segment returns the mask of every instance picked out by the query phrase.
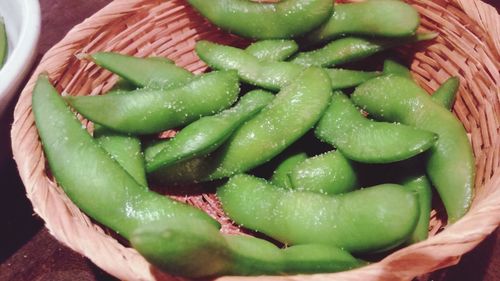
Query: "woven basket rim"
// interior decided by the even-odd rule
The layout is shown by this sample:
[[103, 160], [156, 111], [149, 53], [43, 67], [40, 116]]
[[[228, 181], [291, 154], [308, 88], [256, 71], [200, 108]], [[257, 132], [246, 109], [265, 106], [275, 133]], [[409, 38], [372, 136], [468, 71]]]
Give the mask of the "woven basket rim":
[[[121, 257], [130, 264], [136, 264], [134, 268], [120, 272], [114, 266], [112, 257], [93, 256], [83, 245], [75, 245], [71, 239], [72, 235], [89, 235], [89, 229], [95, 232], [88, 239], [101, 239], [96, 243], [95, 248], [124, 247], [93, 224], [91, 220], [82, 213], [75, 212], [66, 206], [71, 204], [60, 188], [46, 193], [55, 183], [46, 177], [42, 178], [35, 171], [44, 171], [46, 165], [31, 114], [31, 93], [38, 74], [47, 71], [53, 76], [61, 77], [64, 73], [66, 61], [74, 55], [74, 51], [106, 22], [134, 11], [142, 4], [158, 4], [164, 2], [157, 0], [115, 0], [86, 20], [72, 29], [63, 39], [46, 53], [22, 92], [14, 112], [14, 121], [11, 132], [13, 153], [29, 199], [33, 204], [35, 212], [44, 220], [51, 234], [64, 244], [88, 257], [95, 263], [106, 271], [122, 279], [132, 279], [131, 275], [144, 280], [153, 278], [148, 264], [142, 257], [128, 253]], [[380, 262], [354, 270], [339, 273], [317, 274], [307, 276], [307, 280], [366, 280], [376, 277], [380, 280], [409, 280], [415, 276], [447, 266], [458, 263], [461, 255], [473, 248], [500, 224], [500, 187], [500, 173], [498, 169], [482, 187], [493, 190], [490, 194], [472, 207], [466, 216], [440, 233], [422, 242], [415, 244], [393, 253]], [[497, 73], [491, 73], [492, 80], [496, 82], [498, 91], [500, 83], [498, 72], [500, 62], [500, 24], [500, 17], [493, 7], [478, 0], [452, 0], [451, 3], [460, 8], [475, 22], [480, 30], [489, 40], [484, 43], [492, 58], [491, 69], [496, 69]], [[290, 276], [246, 277], [221, 277], [217, 280], [238, 280], [242, 279], [271, 280], [305, 280], [305, 275]], [[65, 216], [81, 220], [85, 225], [74, 229], [70, 226], [64, 226], [60, 218], [53, 213], [55, 208]], [[411, 265], [414, 267], [411, 271], [401, 272], [397, 269]], [[429, 248], [440, 250], [429, 256]], [[495, 146], [500, 147], [500, 139], [496, 139]], [[29, 143], [29, 140], [37, 140], [35, 145]], [[500, 114], [495, 111], [495, 116], [500, 120]], [[160, 278], [171, 279], [166, 274]], [[425, 0], [415, 0], [415, 2], [425, 2]], [[422, 264], [414, 264], [417, 259]], [[55, 194], [61, 198], [54, 199]]]

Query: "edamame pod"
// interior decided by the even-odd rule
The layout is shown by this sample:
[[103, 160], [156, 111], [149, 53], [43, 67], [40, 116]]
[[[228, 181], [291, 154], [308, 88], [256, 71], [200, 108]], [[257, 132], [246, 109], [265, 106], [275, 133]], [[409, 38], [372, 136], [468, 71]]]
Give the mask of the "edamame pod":
[[358, 87], [352, 96], [352, 100], [359, 106], [367, 111], [375, 117], [394, 122], [399, 122], [436, 133], [439, 137], [436, 143], [429, 151], [429, 157], [427, 161], [426, 171], [431, 181], [436, 188], [446, 208], [449, 222], [453, 223], [464, 215], [468, 210], [472, 200], [475, 169], [474, 156], [465, 129], [458, 119], [450, 112], [438, 104], [423, 90], [411, 80], [396, 76], [383, 76], [371, 80]]
[[269, 90], [278, 91], [283, 87], [295, 79], [304, 68], [304, 67], [286, 62], [259, 61], [258, 59], [241, 49], [229, 46], [221, 45], [206, 41], [197, 41], [195, 48], [196, 52], [200, 58], [212, 68], [222, 70], [236, 70], [241, 80], [252, 85], [259, 86]]
[[451, 77], [445, 81], [434, 93], [431, 98], [437, 103], [441, 105], [445, 108], [449, 110], [452, 108], [458, 91], [460, 81], [458, 77]]
[[336, 247], [320, 244], [305, 244], [288, 247], [282, 250], [285, 261], [285, 268], [284, 272], [291, 274], [307, 274], [323, 272], [335, 272], [344, 271], [360, 267], [367, 264], [367, 262], [354, 258], [351, 254], [344, 250]]
[[218, 189], [217, 194], [227, 215], [237, 223], [249, 228], [263, 233], [277, 240], [290, 245], [312, 243], [317, 243], [336, 246], [353, 253], [360, 253], [380, 251], [395, 247], [405, 241], [413, 231], [418, 219], [419, 212], [416, 195], [404, 187], [393, 184], [386, 184], [359, 190], [340, 195], [330, 196], [309, 192], [302, 192], [277, 188], [260, 179], [247, 175], [238, 175], [231, 178], [228, 183]]
[[272, 102], [257, 115], [239, 128], [223, 147], [221, 152], [218, 156], [218, 168], [209, 178], [218, 179], [249, 170], [268, 161], [277, 155], [302, 136], [317, 122], [328, 105], [331, 97], [330, 82], [328, 76], [321, 68], [308, 68], [299, 75], [295, 80], [280, 91]]
[[128, 239], [138, 227], [152, 223], [161, 222], [169, 223], [171, 219], [203, 224], [211, 224], [218, 228], [218, 223], [205, 213], [194, 208], [149, 191], [138, 183], [115, 161], [110, 158], [107, 152], [103, 150], [87, 132], [50, 83], [46, 75], [41, 75], [38, 79], [33, 92], [32, 104], [35, 121], [51, 172], [70, 199], [83, 211], [96, 220]]
[[[383, 71], [383, 73], [387, 75], [392, 74], [396, 75], [410, 79], [413, 79], [410, 70], [406, 67], [393, 60], [384, 60]], [[392, 1], [394, 0], [389, 0]]]
[[334, 92], [331, 103], [315, 129], [315, 134], [319, 139], [332, 145], [342, 152], [349, 159], [365, 163], [385, 163], [394, 162], [407, 159], [425, 151], [433, 146], [437, 139], [437, 134], [397, 123], [378, 122], [365, 118], [347, 96], [340, 92]]
[[291, 38], [306, 33], [317, 27], [331, 16], [333, 9], [333, 4], [331, 0], [289, 0], [276, 3], [260, 3], [243, 0], [187, 0], [191, 5], [210, 21], [219, 27], [229, 32], [245, 37], [257, 39], [278, 39]]
[[381, 1], [366, 1], [358, 3], [339, 4], [335, 5], [334, 12], [328, 21], [320, 27], [312, 32], [306, 35], [303, 42], [310, 45], [327, 41], [346, 35], [365, 35], [383, 37], [402, 37], [414, 35], [420, 21], [419, 13], [411, 6], [403, 2], [395, 1]]
[[290, 177], [291, 171], [301, 162], [307, 159], [307, 154], [302, 152], [302, 153], [293, 154], [280, 163], [273, 173], [271, 181], [272, 184], [282, 188], [292, 189], [293, 187]]
[[[458, 89], [459, 85], [459, 81], [458, 77], [450, 77], [436, 90], [432, 96], [432, 99], [438, 104], [450, 110], [452, 108]], [[413, 79], [409, 69], [402, 65], [394, 61], [390, 60], [386, 60], [384, 63], [384, 67], [383, 74], [392, 74], [401, 76], [406, 78]]]
[[372, 164], [366, 165], [360, 164], [356, 165], [356, 171], [362, 185], [376, 185], [382, 183], [396, 183], [401, 185], [417, 194], [419, 210], [420, 210], [417, 225], [405, 244], [413, 244], [425, 240], [428, 235], [430, 218], [432, 195], [431, 185], [425, 174], [425, 163], [426, 155], [420, 155], [403, 161], [380, 165], [381, 164]]
[[282, 40], [264, 40], [255, 42], [245, 49], [246, 52], [260, 60], [279, 61], [283, 61], [298, 51], [299, 48], [297, 44], [294, 40]]
[[4, 63], [7, 56], [8, 48], [8, 43], [6, 31], [4, 21], [2, 17], [0, 17], [0, 68], [2, 67]]
[[416, 243], [425, 240], [428, 236], [430, 216], [432, 199], [432, 192], [430, 183], [425, 175], [410, 177], [404, 180], [402, 184], [407, 188], [415, 192], [418, 196], [418, 203], [420, 211], [418, 221], [414, 231], [409, 238], [407, 242], [410, 244]]
[[349, 88], [362, 84], [364, 82], [381, 75], [381, 73], [376, 71], [369, 72], [367, 71], [359, 71], [351, 70], [336, 68], [325, 68], [325, 70], [328, 74], [332, 85], [332, 90], [338, 90], [342, 89]]
[[356, 173], [351, 162], [344, 157], [339, 151], [332, 151], [327, 153], [307, 159], [296, 165], [290, 174], [290, 178], [293, 188], [300, 191], [310, 191], [330, 195], [338, 194], [348, 192], [354, 190], [358, 185]]
[[335, 247], [325, 245], [311, 244], [294, 246], [284, 249], [280, 249], [268, 241], [249, 236], [221, 234], [217, 228], [207, 224], [203, 225], [193, 224], [189, 222], [180, 221], [173, 224], [152, 225], [140, 228], [132, 235], [132, 245], [151, 263], [171, 274], [191, 278], [202, 278], [226, 275], [294, 274], [305, 273], [334, 272], [360, 267], [363, 263], [357, 260], [345, 251]]
[[309, 130], [318, 120], [329, 103], [331, 94], [328, 77], [324, 71], [318, 68], [309, 68], [299, 75], [294, 82], [283, 88], [268, 106], [238, 129], [223, 146], [209, 156], [191, 159], [172, 166], [163, 168], [148, 175], [152, 181], [159, 183], [178, 183], [206, 181], [224, 178], [240, 172], [246, 171], [266, 162], [280, 153]]
[[138, 87], [158, 88], [163, 89], [179, 87], [185, 84], [192, 79], [193, 74], [186, 70], [177, 66], [167, 59], [154, 57], [150, 58], [141, 58], [110, 52], [99, 52], [91, 55], [92, 60], [98, 65], [109, 70], [130, 82]]
[[[243, 50], [234, 47], [221, 45], [206, 41], [198, 41], [195, 48], [199, 57], [212, 68], [222, 70], [236, 70], [241, 80], [250, 84], [274, 91], [278, 91], [283, 87], [296, 79], [299, 73], [305, 69], [305, 67], [288, 62], [260, 61]], [[369, 72], [353, 71], [337, 69], [326, 69], [331, 79], [331, 89], [337, 89], [355, 86], [378, 75], [378, 73]]]
[[228, 107], [236, 101], [239, 91], [239, 84], [236, 72], [230, 71], [220, 71], [205, 74], [195, 78], [184, 86], [169, 90], [142, 89], [130, 92], [125, 92], [118, 95], [88, 96], [77, 97], [69, 96], [65, 98], [77, 111], [90, 120], [119, 132], [135, 134], [149, 134], [159, 132], [189, 123], [203, 116], [214, 114]]
[[229, 138], [232, 133], [244, 122], [254, 115], [272, 101], [274, 95], [268, 92], [260, 90], [254, 90], [243, 96], [237, 105], [218, 114], [201, 118], [182, 129], [173, 139], [156, 143], [151, 147], [145, 148], [146, 166], [146, 171], [152, 172], [161, 168], [177, 163], [181, 161], [208, 154], [213, 151]]
[[290, 61], [294, 63], [306, 66], [311, 66], [330, 67], [363, 59], [383, 50], [407, 43], [417, 42], [417, 41], [433, 39], [436, 35], [435, 33], [428, 33], [426, 34], [418, 34], [412, 37], [397, 40], [383, 39], [372, 39], [357, 37], [347, 37], [333, 41], [322, 48], [312, 51], [299, 53]]
[[109, 153], [110, 157], [119, 163], [136, 181], [139, 185], [147, 187], [148, 185], [146, 178], [144, 157], [142, 153], [140, 140], [136, 137], [118, 133], [94, 123], [94, 138], [100, 146]]

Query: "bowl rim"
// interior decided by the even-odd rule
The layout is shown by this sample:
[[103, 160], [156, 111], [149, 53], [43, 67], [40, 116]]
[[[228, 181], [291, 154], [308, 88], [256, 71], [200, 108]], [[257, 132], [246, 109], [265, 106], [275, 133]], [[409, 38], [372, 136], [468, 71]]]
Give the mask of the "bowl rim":
[[39, 2], [38, 0], [22, 0], [20, 1], [14, 1], [21, 7], [23, 23], [22, 24], [19, 39], [11, 53], [7, 58], [6, 62], [0, 70], [0, 77], [2, 77], [0, 84], [0, 115], [4, 111], [8, 103], [12, 98], [19, 85], [23, 80], [26, 73], [29, 70], [35, 56], [37, 46], [41, 28], [41, 12]]

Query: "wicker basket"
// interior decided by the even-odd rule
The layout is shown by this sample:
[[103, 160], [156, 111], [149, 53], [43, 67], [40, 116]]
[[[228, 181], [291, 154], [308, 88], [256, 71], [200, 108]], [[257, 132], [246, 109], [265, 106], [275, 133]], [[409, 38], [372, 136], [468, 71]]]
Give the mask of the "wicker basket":
[[[184, 0], [116, 0], [90, 18], [74, 28], [63, 40], [47, 52], [23, 91], [17, 104], [12, 132], [13, 153], [29, 198], [37, 214], [44, 219], [46, 226], [57, 239], [90, 259], [101, 268], [120, 279], [133, 280], [178, 280], [152, 268], [136, 251], [121, 244], [79, 210], [56, 184], [47, 171], [47, 166], [31, 112], [31, 94], [37, 75], [43, 71], [48, 72], [60, 91], [74, 95], [99, 94], [109, 89], [116, 80], [115, 76], [90, 62], [77, 59], [78, 54], [105, 50], [140, 56], [165, 56], [191, 71], [201, 74], [206, 68], [193, 51], [194, 43], [201, 38], [238, 46], [245, 46], [248, 41], [219, 31], [194, 12]], [[439, 218], [442, 210], [433, 210], [429, 239], [397, 251], [379, 262], [356, 270], [333, 274], [319, 274], [306, 276], [256, 277], [223, 277], [219, 280], [259, 279], [263, 280], [406, 280], [457, 263], [462, 255], [473, 248], [500, 224], [500, 104], [499, 99], [500, 17], [494, 8], [477, 0], [410, 0], [422, 15], [422, 28], [440, 32], [439, 38], [431, 43], [410, 53], [412, 72], [420, 84], [430, 92], [452, 74], [461, 78], [461, 87], [454, 111], [469, 133], [476, 159], [477, 172], [475, 197], [472, 208], [466, 216], [453, 225], [445, 228]], [[203, 208], [225, 224], [224, 232], [240, 231], [229, 224], [221, 211], [213, 194], [176, 198]]]

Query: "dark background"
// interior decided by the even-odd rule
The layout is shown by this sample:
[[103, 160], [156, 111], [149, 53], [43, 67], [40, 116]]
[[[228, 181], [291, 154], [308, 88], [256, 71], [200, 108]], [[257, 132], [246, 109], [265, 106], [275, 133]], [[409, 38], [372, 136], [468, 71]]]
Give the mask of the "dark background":
[[[32, 207], [25, 195], [25, 190], [19, 177], [10, 150], [10, 125], [12, 121], [12, 113], [16, 101], [13, 101], [6, 114], [0, 117], [0, 149], [8, 151], [9, 157], [5, 159], [0, 159], [0, 178], [1, 182], [0, 213], [0, 220], [3, 224], [0, 233], [0, 281], [14, 280], [19, 281], [27, 280], [32, 281], [64, 281], [68, 280], [85, 281], [116, 280], [100, 270], [85, 258], [62, 245], [53, 238], [43, 226], [43, 222], [33, 213]], [[81, 22], [111, 1], [107, 0], [41, 0], [42, 16], [42, 32], [39, 44], [38, 54], [35, 64], [41, 59], [42, 55], [56, 43], [75, 25]], [[498, 237], [500, 231], [497, 230], [474, 250], [463, 257], [459, 264], [449, 269], [436, 272], [430, 277], [434, 280], [472, 280], [495, 281], [500, 280], [500, 241]], [[495, 0], [489, 2], [498, 8], [500, 4]]]

